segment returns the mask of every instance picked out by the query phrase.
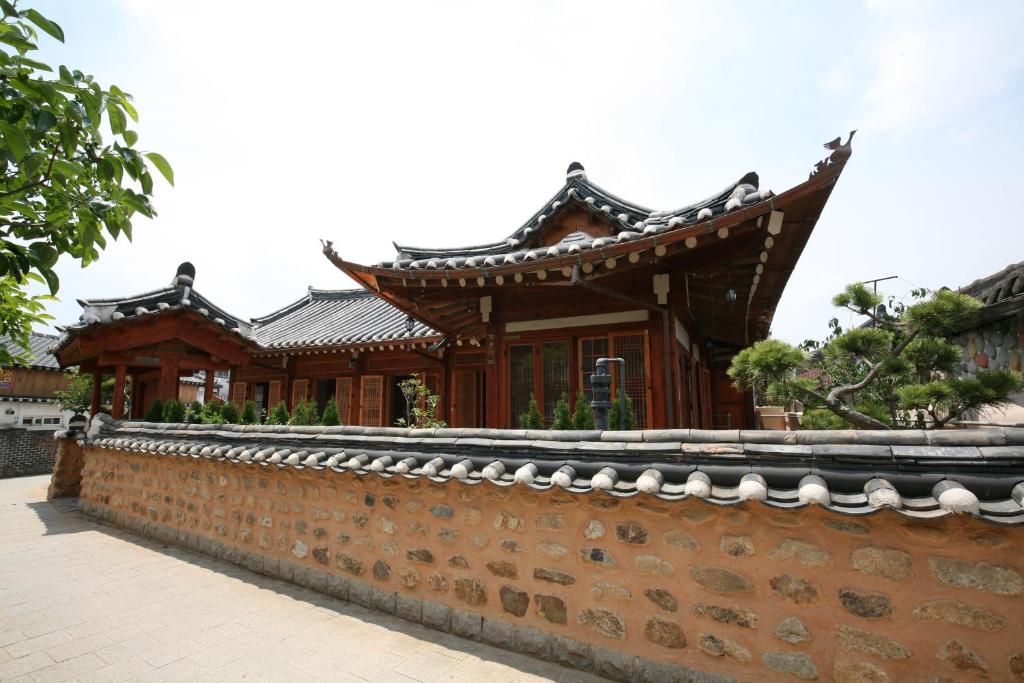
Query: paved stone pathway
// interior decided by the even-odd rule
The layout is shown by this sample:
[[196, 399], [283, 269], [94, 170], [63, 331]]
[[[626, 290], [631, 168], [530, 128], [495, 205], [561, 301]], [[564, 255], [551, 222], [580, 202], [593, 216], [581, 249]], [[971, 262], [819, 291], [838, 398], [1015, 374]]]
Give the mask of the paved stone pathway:
[[0, 681], [209, 680], [283, 681], [304, 680], [411, 682], [600, 681], [596, 677], [415, 625], [205, 557], [138, 537], [80, 516], [66, 502], [45, 502], [48, 477], [0, 479]]

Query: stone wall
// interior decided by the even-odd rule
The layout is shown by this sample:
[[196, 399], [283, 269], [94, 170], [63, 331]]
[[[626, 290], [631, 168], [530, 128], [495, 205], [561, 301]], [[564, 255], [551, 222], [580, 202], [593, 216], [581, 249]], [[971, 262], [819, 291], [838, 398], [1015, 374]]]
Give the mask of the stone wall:
[[46, 474], [52, 472], [57, 445], [53, 437], [53, 430], [33, 430], [18, 428], [0, 429], [0, 477]]
[[980, 369], [1021, 371], [1022, 367], [1022, 347], [1024, 347], [1024, 317], [1019, 316], [1001, 320], [964, 333], [953, 339], [962, 348], [962, 373], [972, 375]]
[[817, 507], [786, 511], [751, 502], [722, 507], [697, 500], [665, 501], [642, 495], [621, 500], [601, 492], [535, 491], [525, 487], [447, 482], [160, 455], [87, 447], [80, 509], [101, 519], [439, 629], [543, 657], [619, 680], [780, 680], [898, 681], [942, 678], [1024, 680], [1024, 570], [1020, 528], [1003, 528], [961, 515], [930, 521], [906, 518], [888, 509], [869, 516], [842, 515]]

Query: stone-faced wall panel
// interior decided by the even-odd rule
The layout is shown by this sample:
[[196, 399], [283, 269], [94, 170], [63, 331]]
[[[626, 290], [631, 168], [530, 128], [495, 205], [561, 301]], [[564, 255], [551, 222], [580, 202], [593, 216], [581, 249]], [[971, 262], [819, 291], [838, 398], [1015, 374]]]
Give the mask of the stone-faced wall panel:
[[1009, 680], [1024, 663], [1020, 638], [1024, 585], [1020, 529], [996, 527], [962, 515], [924, 523], [887, 511], [854, 520], [817, 507], [779, 512], [757, 503], [721, 508], [693, 499], [672, 503], [636, 497], [618, 500], [600, 492], [578, 495], [559, 490], [539, 492], [525, 487], [358, 474], [87, 448], [81, 494], [82, 508], [91, 514], [269, 573], [310, 585], [337, 597], [468, 637], [562, 660], [621, 679], [654, 679], [670, 665], [742, 680], [841, 679], [882, 671], [892, 680], [915, 680], [923, 670], [951, 676], [985, 670], [993, 680]]

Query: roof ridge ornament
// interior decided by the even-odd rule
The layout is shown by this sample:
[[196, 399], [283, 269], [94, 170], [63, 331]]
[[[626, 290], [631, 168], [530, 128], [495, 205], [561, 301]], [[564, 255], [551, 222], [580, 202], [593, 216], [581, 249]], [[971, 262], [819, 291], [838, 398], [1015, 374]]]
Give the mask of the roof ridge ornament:
[[812, 178], [823, 171], [826, 167], [845, 164], [852, 154], [852, 140], [858, 129], [854, 129], [849, 132], [848, 137], [845, 143], [841, 144], [841, 136], [837, 137], [829, 142], [824, 143], [823, 147], [828, 150], [832, 150], [832, 154], [815, 164], [814, 170], [809, 174], [809, 178]]
[[572, 161], [567, 169], [566, 175], [567, 181], [576, 178], [581, 178], [586, 179], [586, 174], [584, 166], [579, 161]]

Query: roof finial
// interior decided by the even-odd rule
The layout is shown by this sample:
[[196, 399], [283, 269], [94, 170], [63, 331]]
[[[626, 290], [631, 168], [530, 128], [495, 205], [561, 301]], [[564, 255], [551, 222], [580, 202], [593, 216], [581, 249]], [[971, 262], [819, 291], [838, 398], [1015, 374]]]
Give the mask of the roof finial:
[[573, 161], [569, 166], [567, 170], [567, 179], [579, 177], [585, 178], [586, 175], [584, 167], [579, 161]]
[[830, 156], [818, 162], [809, 177], [812, 177], [823, 171], [827, 166], [845, 164], [852, 154], [852, 138], [858, 130], [855, 129], [850, 131], [847, 139], [845, 143], [841, 144], [841, 136], [824, 144], [824, 148], [833, 152]]
[[186, 287], [190, 287], [194, 284], [194, 280], [196, 272], [194, 265], [187, 261], [180, 264], [177, 269], [175, 277], [172, 281], [171, 286], [176, 287], [181, 286]]

